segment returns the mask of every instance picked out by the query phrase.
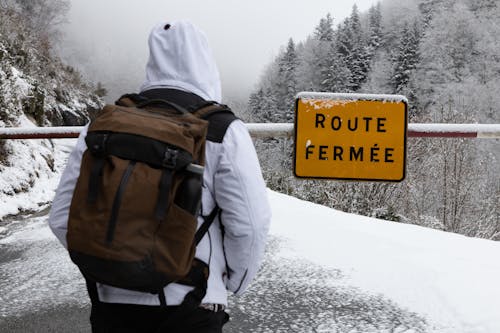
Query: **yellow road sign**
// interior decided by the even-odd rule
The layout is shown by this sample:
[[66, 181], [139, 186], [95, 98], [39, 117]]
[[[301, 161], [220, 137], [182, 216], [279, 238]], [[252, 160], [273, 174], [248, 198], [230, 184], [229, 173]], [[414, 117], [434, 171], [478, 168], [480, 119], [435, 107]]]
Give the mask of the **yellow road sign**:
[[295, 143], [294, 172], [297, 177], [304, 178], [325, 178], [355, 180], [391, 181], [402, 181], [405, 176], [406, 154], [407, 103], [405, 96], [390, 95], [313, 93], [304, 92], [297, 95], [295, 115]]

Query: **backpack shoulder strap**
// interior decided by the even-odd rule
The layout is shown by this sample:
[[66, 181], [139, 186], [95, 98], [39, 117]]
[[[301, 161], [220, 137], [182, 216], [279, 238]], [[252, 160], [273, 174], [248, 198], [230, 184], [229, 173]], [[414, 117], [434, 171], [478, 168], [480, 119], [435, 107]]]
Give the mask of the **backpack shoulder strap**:
[[218, 206], [215, 206], [214, 208], [209, 215], [205, 216], [202, 216], [203, 220], [204, 220], [202, 224], [197, 231], [195, 235], [195, 245], [199, 244], [203, 237], [207, 232], [213, 222], [218, 214], [219, 214], [221, 210]]
[[200, 105], [189, 108], [193, 114], [205, 120], [209, 121], [209, 124], [207, 136], [207, 140], [218, 143], [222, 143], [223, 139], [228, 127], [234, 120], [238, 119], [230, 108], [226, 105], [220, 104], [216, 102], [211, 101], [207, 101]]

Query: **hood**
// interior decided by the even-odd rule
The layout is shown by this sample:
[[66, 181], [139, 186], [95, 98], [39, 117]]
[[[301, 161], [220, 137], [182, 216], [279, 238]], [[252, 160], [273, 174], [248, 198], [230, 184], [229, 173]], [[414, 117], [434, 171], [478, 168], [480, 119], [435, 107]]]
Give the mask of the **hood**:
[[149, 38], [149, 58], [146, 68], [146, 79], [141, 87], [141, 91], [158, 88], [174, 88], [194, 93], [207, 100], [221, 102], [221, 86], [219, 72], [206, 37], [204, 33], [188, 21], [175, 21], [158, 24], [151, 32]]

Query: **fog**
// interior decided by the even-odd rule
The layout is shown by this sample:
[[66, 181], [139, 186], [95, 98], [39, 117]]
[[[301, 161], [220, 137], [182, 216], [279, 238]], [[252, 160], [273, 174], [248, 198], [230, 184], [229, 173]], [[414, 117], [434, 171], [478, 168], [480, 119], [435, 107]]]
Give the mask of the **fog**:
[[349, 15], [355, 2], [360, 11], [365, 11], [377, 2], [373, 0], [342, 1], [320, 0], [303, 1], [289, 0], [255, 1], [206, 0], [202, 1], [188, 0], [150, 0], [146, 1], [132, 0], [71, 0], [71, 8], [67, 24], [62, 27], [64, 31], [59, 53], [67, 63], [81, 70], [85, 77], [94, 82], [101, 82], [108, 91], [107, 101], [111, 102], [124, 93], [137, 91], [144, 78], [144, 68], [148, 57], [147, 38], [150, 30], [157, 22], [179, 19], [188, 19], [205, 31], [216, 58], [221, 74], [224, 102], [245, 101], [258, 79], [264, 68], [287, 42], [290, 37], [297, 42], [303, 40], [313, 32], [320, 19], [330, 12], [336, 25]]

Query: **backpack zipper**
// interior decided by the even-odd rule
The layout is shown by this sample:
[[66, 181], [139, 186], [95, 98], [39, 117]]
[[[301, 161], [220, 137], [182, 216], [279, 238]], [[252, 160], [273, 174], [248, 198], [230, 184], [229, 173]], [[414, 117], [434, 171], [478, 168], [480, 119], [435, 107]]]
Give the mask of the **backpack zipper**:
[[119, 210], [125, 189], [133, 170], [136, 163], [135, 161], [130, 161], [126, 169], [123, 174], [114, 199], [110, 216], [110, 221], [109, 219], [106, 239], [106, 243], [108, 246], [113, 242], [114, 234], [116, 227], [118, 215]]

